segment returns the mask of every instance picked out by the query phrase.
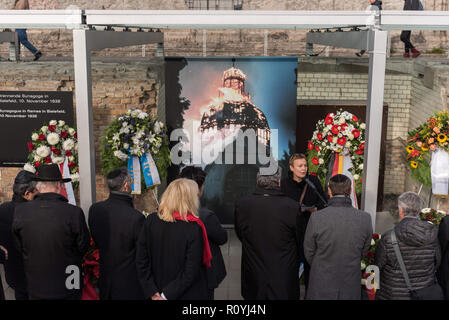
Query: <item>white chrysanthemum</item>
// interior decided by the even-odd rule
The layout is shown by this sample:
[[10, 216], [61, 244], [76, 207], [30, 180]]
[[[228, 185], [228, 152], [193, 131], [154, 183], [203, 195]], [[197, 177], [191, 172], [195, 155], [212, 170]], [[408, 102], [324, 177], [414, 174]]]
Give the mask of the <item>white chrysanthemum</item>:
[[426, 208], [422, 209], [422, 212], [427, 214], [428, 213], [432, 212], [431, 211], [431, 208]]
[[62, 147], [63, 145], [63, 149], [67, 151], [68, 150], [72, 150], [74, 147], [75, 146], [75, 142], [71, 139], [68, 139], [64, 141]]
[[75, 174], [71, 174], [70, 177], [72, 180], [72, 182], [78, 182], [80, 177], [79, 178], [79, 173], [73, 173]]
[[48, 156], [49, 154], [50, 156], [50, 151], [51, 151], [49, 147], [45, 146], [41, 146], [36, 149], [36, 154], [42, 158], [44, 158]]
[[59, 165], [63, 163], [65, 159], [64, 157], [53, 157], [52, 162]]
[[48, 127], [47, 126], [43, 126], [42, 128], [41, 126], [41, 130], [44, 134], [45, 133], [48, 131]]
[[52, 132], [47, 135], [47, 142], [51, 145], [55, 145], [59, 143], [60, 139], [59, 140], [59, 135], [56, 133]]
[[366, 268], [366, 264], [363, 262], [361, 262], [361, 270], [365, 270]]
[[371, 239], [371, 246], [374, 246], [375, 244], [375, 240], [373, 239]]
[[34, 161], [37, 162], [37, 161], [41, 161], [43, 159], [38, 155], [36, 154], [34, 157]]
[[361, 123], [363, 124], [360, 124], [360, 128], [363, 129], [367, 128], [366, 127], [365, 123]]
[[58, 125], [59, 127], [63, 127], [65, 125], [65, 121], [61, 120], [59, 120]]
[[363, 163], [359, 165], [359, 169], [362, 170], [363, 170]]
[[68, 132], [72, 137], [75, 133], [75, 130], [73, 128], [69, 128]]
[[51, 120], [49, 123], [49, 125], [56, 125], [57, 123], [57, 121], [55, 120]]
[[319, 159], [319, 164], [324, 164], [324, 159], [320, 158]]
[[358, 176], [360, 175], [356, 174], [353, 176], [354, 180], [358, 181], [360, 177]]
[[74, 156], [69, 156], [68, 160], [72, 162], [76, 159], [75, 158]]
[[39, 136], [37, 133], [33, 133], [31, 139], [34, 141], [38, 140]]
[[34, 174], [36, 171], [36, 170], [33, 165], [29, 164], [31, 163], [27, 163], [25, 164], [23, 169]]

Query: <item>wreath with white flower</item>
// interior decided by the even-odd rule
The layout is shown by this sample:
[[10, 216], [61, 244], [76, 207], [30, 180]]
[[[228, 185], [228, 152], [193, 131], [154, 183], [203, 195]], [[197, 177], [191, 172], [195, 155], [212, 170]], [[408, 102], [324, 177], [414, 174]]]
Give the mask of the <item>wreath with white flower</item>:
[[[113, 170], [119, 167], [126, 166], [130, 156], [135, 156], [140, 157], [147, 153], [151, 154], [156, 165], [161, 180], [166, 176], [168, 167], [171, 166], [169, 144], [168, 137], [163, 123], [152, 118], [149, 114], [138, 109], [128, 110], [128, 111], [120, 116], [109, 124], [102, 139], [102, 150], [101, 154], [102, 164], [102, 171], [106, 175]], [[141, 181], [142, 192], [147, 189], [143, 177]]]
[[362, 187], [363, 165], [365, 141], [365, 124], [359, 121], [357, 117], [351, 113], [340, 110], [335, 113], [329, 113], [324, 120], [320, 120], [317, 124], [311, 140], [308, 143], [307, 157], [309, 172], [310, 174], [318, 176], [323, 186], [324, 186], [328, 172], [329, 163], [334, 152], [338, 153], [346, 149], [349, 151], [353, 167], [351, 171], [354, 178], [356, 193], [360, 195]]
[[51, 120], [48, 124], [46, 123], [38, 130], [32, 132], [31, 139], [27, 144], [29, 152], [27, 160], [28, 160], [23, 169], [35, 174], [37, 166], [50, 164], [62, 165], [67, 157], [68, 162], [68, 166], [74, 189], [78, 187], [79, 181], [78, 156], [78, 146], [77, 133], [75, 129], [69, 126], [62, 120]]

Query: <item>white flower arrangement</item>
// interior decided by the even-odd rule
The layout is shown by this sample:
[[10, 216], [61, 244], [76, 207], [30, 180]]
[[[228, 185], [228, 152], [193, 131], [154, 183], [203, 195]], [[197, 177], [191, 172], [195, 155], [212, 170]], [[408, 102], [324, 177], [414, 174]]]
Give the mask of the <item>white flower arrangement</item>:
[[47, 135], [47, 142], [52, 146], [53, 146], [59, 143], [60, 139], [59, 140], [59, 135], [56, 133], [52, 132]]
[[[36, 149], [36, 154], [41, 158], [45, 158], [50, 155], [51, 150], [50, 149], [49, 147], [45, 146], [41, 146]], [[33, 157], [34, 159], [34, 156]]]
[[36, 171], [35, 167], [31, 164], [30, 163], [26, 163], [24, 166], [24, 170], [25, 170], [34, 174]]

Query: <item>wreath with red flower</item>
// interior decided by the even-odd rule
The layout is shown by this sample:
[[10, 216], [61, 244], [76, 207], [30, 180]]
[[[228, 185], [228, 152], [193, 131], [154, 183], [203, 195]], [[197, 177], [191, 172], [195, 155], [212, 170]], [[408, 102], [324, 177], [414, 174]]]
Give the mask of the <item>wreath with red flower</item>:
[[78, 188], [79, 182], [78, 155], [78, 146], [77, 133], [75, 129], [69, 126], [62, 120], [51, 120], [48, 124], [46, 123], [38, 130], [33, 131], [31, 135], [31, 141], [27, 142], [27, 146], [29, 151], [28, 156], [28, 161], [24, 166], [24, 170], [34, 173], [36, 172], [36, 168], [45, 164], [56, 164], [61, 165], [67, 158], [70, 175], [74, 188]]
[[339, 153], [345, 149], [349, 150], [353, 166], [351, 172], [354, 178], [356, 193], [360, 195], [362, 187], [363, 166], [365, 142], [365, 124], [360, 121], [354, 114], [340, 110], [335, 113], [329, 113], [324, 120], [318, 121], [316, 128], [311, 139], [308, 143], [307, 158], [309, 170], [310, 174], [318, 176], [323, 186], [324, 186], [328, 170], [329, 163], [334, 152]]

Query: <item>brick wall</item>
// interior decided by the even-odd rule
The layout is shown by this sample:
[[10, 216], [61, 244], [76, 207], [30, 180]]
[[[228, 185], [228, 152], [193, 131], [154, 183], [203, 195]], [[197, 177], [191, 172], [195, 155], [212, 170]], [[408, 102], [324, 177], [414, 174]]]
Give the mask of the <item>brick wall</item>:
[[[143, 62], [121, 63], [113, 63], [93, 62], [92, 66], [95, 150], [100, 150], [100, 140], [106, 126], [118, 115], [130, 108], [139, 108], [155, 115], [157, 111], [158, 99], [158, 93], [161, 87], [161, 62], [158, 58]], [[67, 62], [55, 62], [47, 63], [43, 62], [30, 64], [24, 63], [5, 63], [1, 64], [0, 83], [0, 91], [6, 90], [39, 91], [74, 91], [73, 63]], [[19, 169], [0, 168], [0, 202], [10, 199], [12, 194], [12, 183]], [[100, 155], [98, 151], [95, 156], [96, 164], [97, 201], [101, 201], [107, 197], [108, 193], [104, 178], [101, 171]], [[149, 211], [155, 208], [151, 194], [147, 194], [143, 197], [139, 197], [137, 207]]]

